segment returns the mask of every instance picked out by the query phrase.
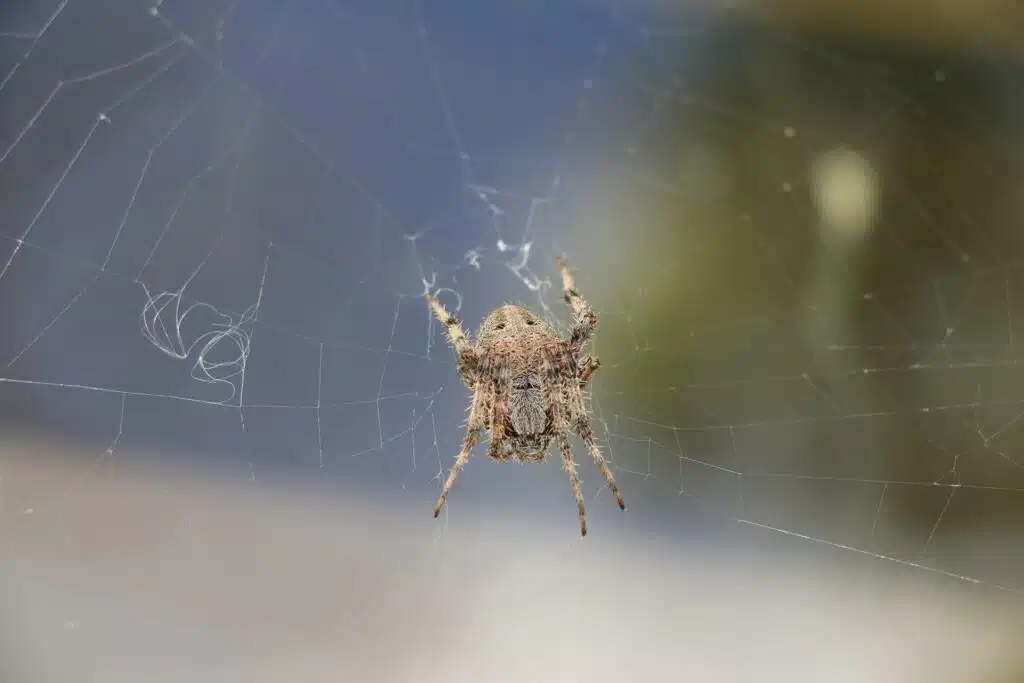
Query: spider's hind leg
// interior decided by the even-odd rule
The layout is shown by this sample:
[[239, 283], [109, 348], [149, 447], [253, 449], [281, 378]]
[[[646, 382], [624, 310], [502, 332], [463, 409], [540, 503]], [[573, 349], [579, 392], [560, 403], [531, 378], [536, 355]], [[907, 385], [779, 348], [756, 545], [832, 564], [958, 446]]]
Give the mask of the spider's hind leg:
[[[547, 396], [547, 405], [549, 413], [551, 434], [558, 443], [564, 468], [569, 475], [570, 481], [577, 504], [582, 536], [587, 535], [586, 516], [577, 464], [573, 459], [568, 434], [571, 411], [570, 406], [564, 402], [565, 396], [580, 396], [580, 385], [564, 383], [558, 368], [565, 366], [564, 359], [559, 357], [555, 352], [549, 349], [543, 356], [543, 367]], [[544, 442], [538, 459], [543, 460], [551, 439]]]
[[559, 439], [559, 445], [562, 457], [563, 467], [570, 477], [570, 481], [578, 509], [578, 514], [581, 530], [581, 536], [586, 536], [587, 530], [586, 514], [580, 480], [577, 469], [577, 465], [572, 456], [570, 443], [567, 436], [563, 434]]
[[514, 459], [514, 453], [504, 440], [497, 440], [492, 437], [488, 454], [491, 459], [504, 462], [510, 459]]
[[476, 444], [486, 425], [485, 419], [487, 399], [485, 390], [480, 390], [475, 394], [470, 413], [469, 422], [461, 448], [451, 469], [434, 511], [434, 518], [438, 517], [445, 502], [460, 473], [469, 459], [473, 448]]
[[625, 510], [625, 502], [612, 473], [595, 440], [592, 430], [588, 421], [586, 419], [577, 421], [575, 428], [576, 433], [584, 443], [592, 458], [603, 474], [613, 494], [620, 509]]

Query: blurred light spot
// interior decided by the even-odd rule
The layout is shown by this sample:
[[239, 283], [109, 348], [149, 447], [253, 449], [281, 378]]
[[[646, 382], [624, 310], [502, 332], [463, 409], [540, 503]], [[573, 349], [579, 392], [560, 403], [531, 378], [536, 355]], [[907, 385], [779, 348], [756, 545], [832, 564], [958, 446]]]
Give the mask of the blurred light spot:
[[795, 128], [787, 126], [784, 130], [784, 134], [786, 138], [791, 138], [795, 137], [796, 133]]
[[864, 238], [873, 224], [879, 200], [879, 178], [869, 161], [859, 153], [848, 148], [834, 148], [819, 155], [812, 165], [811, 178], [815, 203], [822, 221], [823, 236], [829, 243], [839, 239], [843, 243]]

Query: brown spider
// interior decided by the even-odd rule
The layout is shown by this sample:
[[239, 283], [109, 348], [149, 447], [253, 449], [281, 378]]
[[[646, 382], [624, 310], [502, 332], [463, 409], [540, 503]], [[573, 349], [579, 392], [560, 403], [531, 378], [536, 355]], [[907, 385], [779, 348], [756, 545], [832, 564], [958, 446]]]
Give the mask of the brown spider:
[[600, 365], [596, 357], [578, 355], [592, 333], [597, 321], [596, 315], [575, 289], [574, 280], [560, 256], [557, 261], [561, 272], [565, 300], [573, 311], [574, 321], [567, 339], [562, 339], [551, 326], [526, 308], [505, 304], [489, 314], [481, 327], [476, 345], [472, 343], [458, 321], [430, 293], [426, 295], [431, 310], [444, 327], [457, 358], [457, 368], [462, 381], [474, 393], [465, 437], [434, 511], [437, 517], [459, 475], [484, 431], [490, 431], [490, 458], [501, 461], [532, 462], [543, 461], [551, 441], [557, 440], [576, 500], [582, 535], [586, 535], [586, 516], [577, 465], [572, 456], [569, 435], [570, 426], [580, 438], [605, 477], [621, 509], [625, 509], [624, 501], [612, 474], [594, 439], [584, 400], [583, 389]]

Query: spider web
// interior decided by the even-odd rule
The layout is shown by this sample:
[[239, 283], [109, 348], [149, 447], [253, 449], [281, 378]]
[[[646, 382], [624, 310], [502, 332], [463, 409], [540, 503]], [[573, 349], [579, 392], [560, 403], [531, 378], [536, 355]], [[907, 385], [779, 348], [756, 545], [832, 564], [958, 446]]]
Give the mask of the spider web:
[[[719, 14], [652, 19], [638, 9], [577, 2], [441, 3], [325, 0], [128, 3], [112, 0], [63, 0], [5, 13], [0, 39], [0, 209], [3, 213], [0, 288], [6, 317], [0, 386], [10, 424], [61, 431], [98, 446], [84, 476], [112, 476], [122, 460], [191, 452], [194, 465], [257, 479], [309, 476], [416, 499], [427, 516], [461, 439], [468, 397], [422, 295], [433, 290], [471, 329], [502, 300], [524, 303], [565, 327], [554, 257], [564, 252], [582, 293], [600, 313], [595, 350], [604, 363], [594, 381], [593, 424], [630, 506], [624, 517], [603, 490], [600, 474], [577, 447], [593, 532], [631, 534], [725, 527], [777, 550], [903, 569], [994, 589], [1020, 590], [1019, 524], [1024, 488], [1017, 350], [1021, 268], [997, 196], [1013, 194], [1012, 123], [994, 107], [963, 98], [982, 70], [996, 91], [1003, 82], [994, 57], [979, 68], [921, 56], [911, 65], [810, 43], [775, 24], [736, 30]], [[495, 506], [532, 524], [577, 529], [568, 481], [557, 466], [499, 467], [477, 452], [454, 490], [438, 533], [454, 530], [474, 506]], [[891, 159], [898, 140], [920, 127], [941, 141], [912, 149], [910, 162]], [[811, 104], [771, 95], [799, 86], [817, 95]], [[39, 514], [49, 503], [39, 499], [3, 515]]]

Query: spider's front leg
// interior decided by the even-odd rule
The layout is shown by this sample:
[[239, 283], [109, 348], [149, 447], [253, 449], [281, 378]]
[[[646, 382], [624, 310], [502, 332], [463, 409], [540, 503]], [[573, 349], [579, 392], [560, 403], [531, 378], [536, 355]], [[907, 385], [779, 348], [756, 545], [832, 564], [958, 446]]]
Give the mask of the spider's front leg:
[[447, 312], [443, 305], [428, 292], [425, 297], [432, 312], [443, 326], [451, 344], [457, 355], [457, 370], [462, 381], [471, 391], [475, 389], [478, 362], [475, 350], [467, 334], [463, 329], [457, 318]]
[[590, 337], [596, 325], [597, 319], [596, 314], [576, 290], [574, 279], [561, 256], [558, 256], [557, 262], [561, 272], [563, 286], [564, 298], [574, 313], [574, 322], [571, 329], [569, 341], [570, 348], [574, 353], [579, 351], [582, 346]]

